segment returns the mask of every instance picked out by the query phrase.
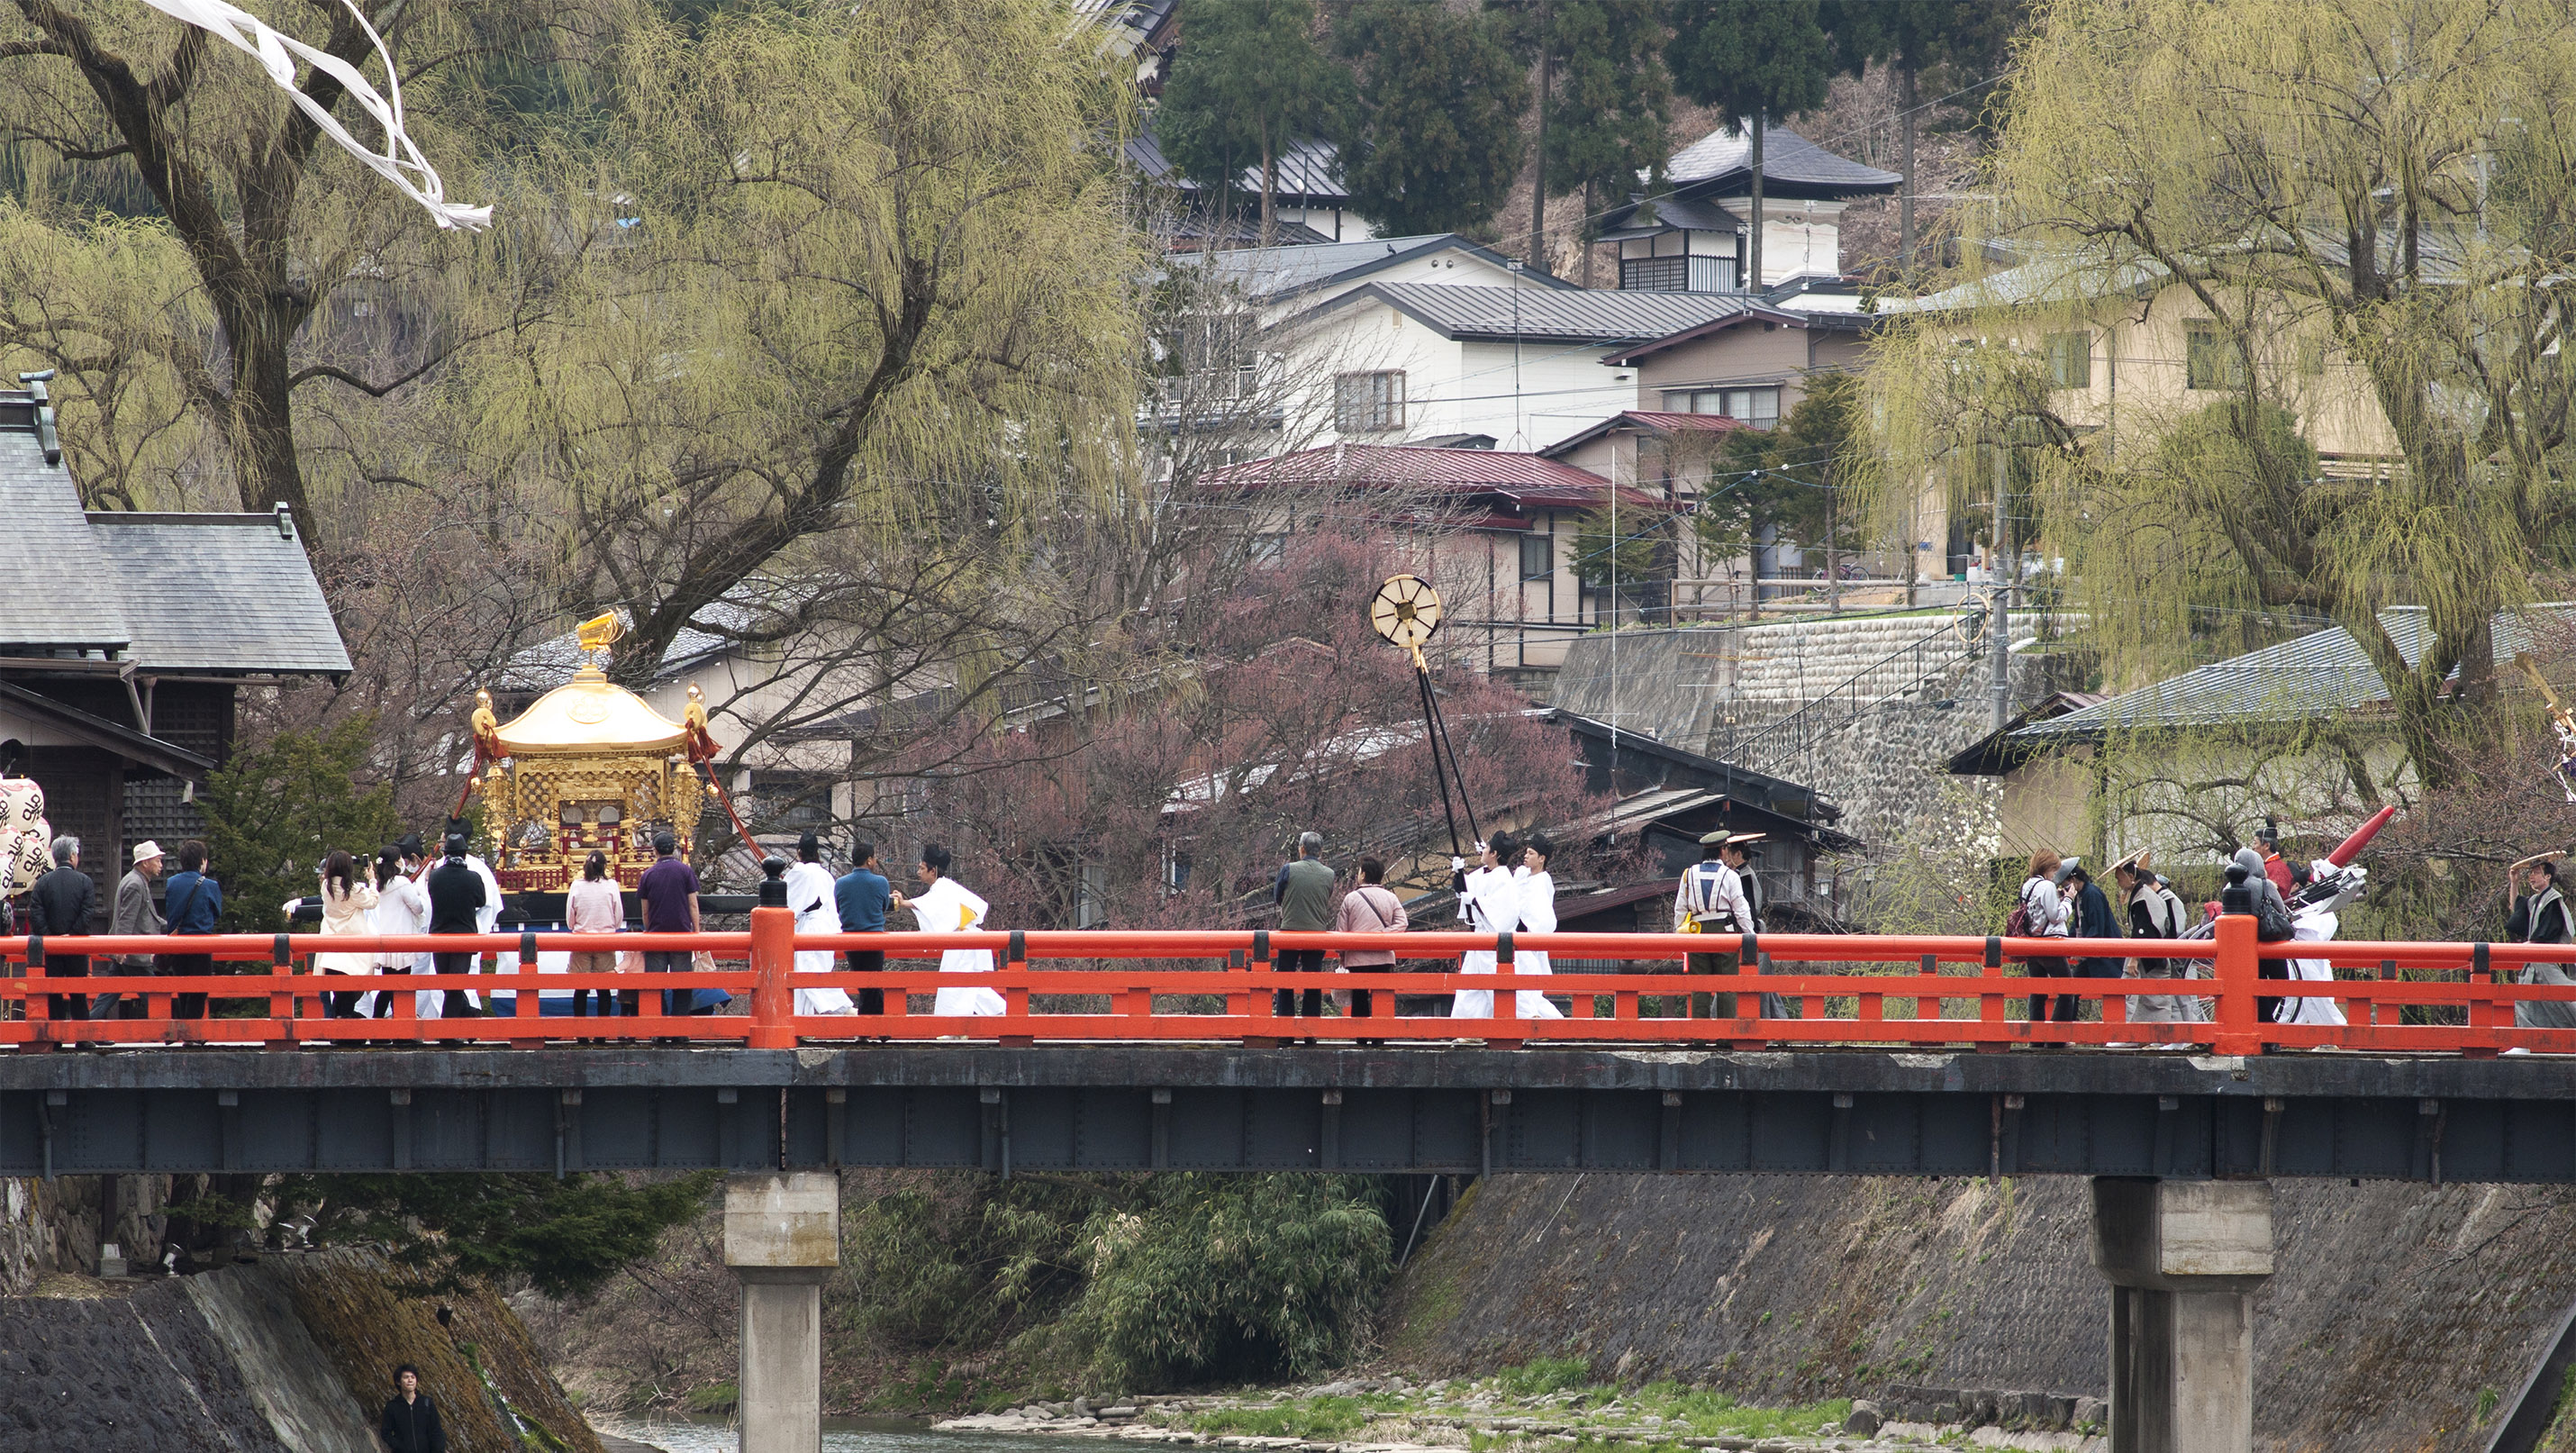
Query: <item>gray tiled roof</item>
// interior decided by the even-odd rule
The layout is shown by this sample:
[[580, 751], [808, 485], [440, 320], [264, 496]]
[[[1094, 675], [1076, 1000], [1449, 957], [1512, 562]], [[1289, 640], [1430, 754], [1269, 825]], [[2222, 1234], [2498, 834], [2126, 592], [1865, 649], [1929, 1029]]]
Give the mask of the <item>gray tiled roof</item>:
[[[2379, 705], [2388, 700], [2387, 688], [2348, 629], [2337, 626], [2194, 670], [2170, 679], [2010, 733], [2011, 741], [2036, 746], [2097, 736], [2107, 730], [2169, 729], [2308, 720]], [[2427, 636], [2425, 614], [2419, 606], [2383, 610], [2378, 617], [2410, 666], [2419, 660]], [[2492, 634], [2495, 661], [2502, 664], [2533, 645], [2534, 625], [2525, 615], [2504, 612], [2495, 618]], [[2532, 612], [2553, 620], [2559, 633], [2576, 622], [2576, 603], [2556, 602], [2533, 607]]]
[[[1865, 193], [1893, 191], [1903, 180], [1901, 174], [1875, 168], [1833, 153], [1793, 131], [1774, 125], [1764, 128], [1763, 174], [1767, 185], [1773, 183]], [[1750, 127], [1734, 135], [1722, 127], [1673, 155], [1665, 172], [1671, 185], [1701, 191], [1698, 183], [1723, 181], [1735, 176], [1749, 180], [1752, 139]]]
[[[1255, 299], [1279, 298], [1367, 276], [1411, 258], [1451, 250], [1473, 253], [1502, 268], [1509, 260], [1456, 233], [1442, 233], [1323, 244], [1232, 250], [1214, 255], [1206, 263], [1218, 280], [1233, 284]], [[1546, 274], [1524, 273], [1528, 287], [1570, 291], [1576, 285]]]
[[129, 655], [147, 670], [326, 674], [348, 672], [352, 665], [302, 545], [267, 515], [98, 512], [85, 517], [134, 628]]
[[1372, 285], [1362, 292], [1376, 294], [1450, 337], [1514, 338], [1604, 346], [1658, 338], [1746, 310], [1755, 300], [1741, 295], [1580, 290], [1560, 291], [1474, 285], [1391, 283]]
[[46, 462], [31, 422], [25, 428], [0, 428], [0, 560], [0, 646], [116, 648], [135, 638], [113, 572], [82, 511], [76, 486], [66, 467]]

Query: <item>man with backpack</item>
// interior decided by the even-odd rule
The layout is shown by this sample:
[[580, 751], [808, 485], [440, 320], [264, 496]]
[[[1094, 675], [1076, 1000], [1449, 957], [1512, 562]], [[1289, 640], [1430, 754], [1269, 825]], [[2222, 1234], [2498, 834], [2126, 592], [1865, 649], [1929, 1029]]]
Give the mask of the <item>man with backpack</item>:
[[[2264, 943], [2287, 942], [2295, 936], [2295, 924], [2282, 892], [2267, 873], [2261, 854], [2251, 846], [2239, 848], [2231, 860], [2231, 885], [2241, 876], [2250, 911], [2257, 920], [2257, 941]], [[2288, 979], [2291, 975], [2288, 959], [2264, 958], [2259, 960], [2258, 977], [2266, 979]], [[2277, 997], [2257, 997], [2257, 1016], [2265, 1022], [2274, 1022], [2281, 1000]]]
[[[1759, 932], [1758, 921], [1743, 888], [1739, 870], [1745, 859], [1743, 847], [1734, 845], [1735, 835], [1723, 829], [1701, 836], [1702, 860], [1684, 873], [1678, 886], [1674, 910], [1675, 932], [1718, 935], [1731, 942], [1725, 951], [1688, 954], [1685, 973], [1690, 976], [1731, 975], [1739, 972], [1740, 948], [1732, 942], [1745, 933]], [[1735, 1018], [1737, 1004], [1735, 994], [1692, 993], [1687, 996], [1687, 1016], [1693, 1019]]]
[[[2058, 889], [2066, 869], [2055, 852], [2043, 849], [2032, 854], [2027, 875], [2019, 890], [2017, 906], [2008, 917], [2004, 933], [2005, 938], [2065, 939], [2073, 907]], [[2073, 1022], [2078, 1016], [2080, 1001], [2075, 996], [2034, 994], [2030, 998], [2027, 1019], [2032, 1022]], [[2034, 978], [2062, 978], [2070, 974], [2068, 960], [2060, 955], [2025, 959], [2027, 976]]]

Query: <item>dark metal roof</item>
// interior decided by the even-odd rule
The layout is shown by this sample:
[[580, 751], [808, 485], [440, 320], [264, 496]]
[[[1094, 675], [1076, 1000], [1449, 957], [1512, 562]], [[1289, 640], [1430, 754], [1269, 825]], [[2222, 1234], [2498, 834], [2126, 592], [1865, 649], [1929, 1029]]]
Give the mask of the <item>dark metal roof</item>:
[[[2277, 645], [2195, 669], [2173, 678], [2009, 733], [2014, 745], [2046, 745], [2098, 737], [2109, 730], [2170, 729], [2306, 720], [2385, 704], [2389, 692], [2357, 641], [2344, 627], [2335, 626]], [[2419, 660], [2428, 636], [2424, 609], [2410, 606], [2381, 610], [2378, 618], [2410, 666]], [[2493, 658], [2501, 665], [2534, 645], [2535, 625], [2521, 612], [2497, 614], [2492, 628]], [[2576, 623], [2576, 603], [2556, 602], [2531, 608], [2563, 630]]]
[[1611, 241], [1645, 237], [1676, 229], [1721, 232], [1733, 232], [1745, 226], [1744, 220], [1715, 201], [1663, 195], [1654, 199], [1651, 215], [1642, 206], [1631, 206], [1618, 213], [1627, 220], [1614, 228], [1605, 228], [1600, 240]]
[[1758, 321], [1789, 327], [1858, 333], [1868, 325], [1868, 316], [1854, 312], [1788, 309], [1748, 299], [1739, 310], [1615, 351], [1601, 359], [1606, 365], [1627, 366], [1656, 353], [1687, 344], [1747, 322]]
[[19, 684], [0, 680], [0, 702], [9, 710], [42, 718], [56, 728], [130, 762], [183, 778], [197, 778], [215, 767], [213, 760], [128, 726], [63, 704]]
[[86, 516], [135, 628], [129, 653], [144, 669], [171, 672], [334, 674], [351, 671], [351, 662], [306, 554], [282, 515], [97, 512]]
[[[1811, 787], [1678, 747], [1558, 706], [1547, 711], [1548, 719], [1580, 735], [1610, 744], [1618, 752], [1648, 755], [1687, 769], [1710, 780], [1736, 784], [1725, 791], [1740, 798], [1749, 790], [1766, 802], [1776, 795], [1820, 801]], [[1841, 815], [1828, 805], [1817, 815], [1830, 819]]]
[[1601, 346], [1636, 344], [1744, 311], [1751, 302], [1741, 295], [1580, 290], [1563, 291], [1463, 284], [1371, 283], [1321, 306], [1311, 316], [1365, 299], [1385, 302], [1451, 339], [1510, 340]]
[[[1645, 198], [1611, 209], [1601, 219], [1604, 237], [1637, 236], [1678, 227], [1717, 230], [1721, 224], [1703, 220], [1672, 220], [1678, 216], [1703, 217], [1703, 212], [1677, 210], [1750, 193], [1751, 129], [1735, 134], [1722, 127], [1673, 155], [1666, 170], [1667, 192], [1652, 198], [1653, 221], [1639, 220]], [[1904, 182], [1901, 174], [1877, 169], [1831, 152], [1792, 130], [1775, 125], [1766, 128], [1762, 171], [1766, 201], [1836, 200], [1894, 192]]]
[[76, 647], [112, 651], [131, 643], [135, 635], [117, 579], [82, 510], [76, 485], [66, 467], [48, 461], [36, 431], [34, 400], [26, 391], [0, 391], [0, 521], [6, 522], [0, 533], [0, 642], [15, 647]]
[[[1766, 196], [1802, 197], [1812, 192], [1837, 196], [1890, 193], [1903, 183], [1902, 174], [1875, 168], [1831, 152], [1793, 130], [1773, 124], [1765, 128], [1763, 166]], [[1722, 127], [1672, 155], [1665, 173], [1676, 194], [1706, 198], [1731, 183], [1750, 187], [1752, 134], [1749, 128], [1734, 133]]]
[[[1364, 278], [1413, 259], [1446, 251], [1458, 251], [1478, 257], [1495, 268], [1507, 270], [1514, 260], [1452, 232], [1310, 245], [1286, 245], [1229, 251], [1210, 258], [1209, 265], [1220, 279], [1233, 283], [1255, 301], [1274, 300]], [[1538, 271], [1520, 274], [1529, 286], [1523, 290], [1578, 290], [1575, 284]]]

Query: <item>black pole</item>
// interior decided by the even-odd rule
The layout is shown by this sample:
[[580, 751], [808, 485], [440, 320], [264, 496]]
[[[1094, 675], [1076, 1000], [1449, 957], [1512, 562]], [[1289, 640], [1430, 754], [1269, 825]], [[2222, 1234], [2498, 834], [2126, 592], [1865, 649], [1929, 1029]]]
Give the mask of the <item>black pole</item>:
[[[1437, 760], [1437, 752], [1445, 750], [1448, 757], [1450, 774], [1457, 780], [1459, 803], [1467, 818], [1471, 839], [1482, 842], [1482, 835], [1473, 813], [1472, 804], [1465, 790], [1463, 773], [1445, 719], [1445, 712], [1440, 709], [1436, 693], [1431, 691], [1426, 670], [1422, 677], [1436, 731], [1435, 764]], [[1454, 844], [1455, 834], [1453, 826], [1452, 835]]]
[[[1458, 837], [1456, 815], [1451, 805], [1449, 788], [1442, 758], [1442, 734], [1436, 706], [1436, 698], [1429, 683], [1427, 667], [1417, 660], [1417, 680], [1425, 712], [1426, 734], [1452, 844], [1453, 856], [1463, 855]], [[1460, 785], [1460, 797], [1464, 801], [1463, 780]]]

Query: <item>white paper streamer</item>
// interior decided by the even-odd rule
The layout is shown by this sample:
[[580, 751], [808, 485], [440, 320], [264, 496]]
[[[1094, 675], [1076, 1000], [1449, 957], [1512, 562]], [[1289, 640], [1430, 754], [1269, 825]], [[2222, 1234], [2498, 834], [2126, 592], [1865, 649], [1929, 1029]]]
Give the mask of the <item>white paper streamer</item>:
[[[324, 134], [430, 211], [440, 228], [482, 229], [490, 224], [491, 208], [446, 202], [441, 180], [404, 130], [398, 74], [381, 38], [352, 0], [343, 0], [384, 63], [391, 100], [377, 91], [351, 64], [272, 29], [258, 19], [224, 0], [144, 0], [150, 7], [223, 40], [257, 59], [272, 79]], [[386, 130], [386, 150], [373, 152], [351, 135], [331, 113], [296, 88], [294, 62], [289, 52], [340, 82], [352, 98]]]

